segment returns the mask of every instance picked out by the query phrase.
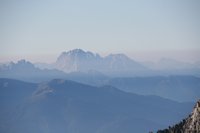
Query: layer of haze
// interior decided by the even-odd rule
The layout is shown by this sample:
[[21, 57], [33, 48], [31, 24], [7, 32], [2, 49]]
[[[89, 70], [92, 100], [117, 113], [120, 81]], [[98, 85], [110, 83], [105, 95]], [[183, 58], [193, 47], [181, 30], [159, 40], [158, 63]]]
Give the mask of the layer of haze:
[[197, 61], [200, 56], [200, 0], [153, 0], [149, 1], [139, 0], [138, 1], [126, 0], [121, 1], [117, 0], [103, 0], [99, 1], [89, 0], [75, 0], [71, 1], [63, 0], [57, 0], [53, 1], [49, 0], [36, 0], [32, 1], [26, 0], [0, 0], [0, 61], [16, 60], [20, 58], [30, 59], [36, 62], [38, 61], [51, 62], [63, 51], [67, 51], [76, 48], [80, 48], [84, 50], [99, 53], [103, 56], [109, 53], [124, 53], [135, 59], [142, 60], [155, 60], [163, 57], [167, 57], [185, 61]]

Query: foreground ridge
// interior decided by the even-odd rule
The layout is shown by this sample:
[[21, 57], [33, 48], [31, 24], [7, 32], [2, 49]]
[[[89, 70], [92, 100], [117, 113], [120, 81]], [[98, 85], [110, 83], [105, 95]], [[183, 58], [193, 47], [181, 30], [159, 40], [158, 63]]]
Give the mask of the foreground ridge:
[[170, 127], [167, 129], [162, 130], [158, 130], [157, 133], [200, 133], [200, 100], [198, 100], [192, 112], [187, 118], [182, 120], [181, 122], [177, 124], [172, 127], [168, 126]]

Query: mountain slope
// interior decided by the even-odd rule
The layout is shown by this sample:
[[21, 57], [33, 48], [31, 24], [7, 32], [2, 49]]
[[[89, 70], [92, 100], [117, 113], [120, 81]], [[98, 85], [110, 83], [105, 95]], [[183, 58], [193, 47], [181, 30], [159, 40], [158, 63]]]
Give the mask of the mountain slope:
[[172, 127], [169, 127], [169, 129], [159, 130], [158, 133], [178, 133], [176, 132], [185, 133], [199, 133], [200, 131], [200, 100], [198, 101], [197, 102], [192, 112], [189, 116], [190, 117], [188, 117], [179, 123]]
[[[58, 133], [56, 132], [62, 133], [66, 132], [75, 133], [121, 133], [122, 131], [126, 131], [126, 133], [139, 132], [147, 132], [151, 130], [159, 129], [176, 122], [187, 115], [191, 106], [191, 103], [179, 103], [158, 97], [154, 96], [142, 96], [134, 94], [126, 93], [115, 88], [107, 86], [103, 87], [95, 87], [71, 81], [55, 79], [51, 81], [38, 84], [31, 84], [13, 80], [5, 79], [0, 79], [0, 90], [1, 98], [0, 107], [7, 111], [5, 111], [0, 113], [0, 132], [9, 133], [15, 132], [16, 133]], [[15, 104], [11, 104], [13, 100], [9, 100], [14, 97], [16, 102]], [[21, 92], [26, 92], [22, 97]], [[4, 105], [11, 105], [8, 107]], [[9, 90], [6, 92], [3, 90]]]

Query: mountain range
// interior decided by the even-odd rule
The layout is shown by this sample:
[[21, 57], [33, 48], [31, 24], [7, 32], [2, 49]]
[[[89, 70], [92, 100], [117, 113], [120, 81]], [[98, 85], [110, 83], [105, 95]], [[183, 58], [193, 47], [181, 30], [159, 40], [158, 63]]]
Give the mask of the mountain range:
[[39, 83], [32, 83], [2, 78], [0, 81], [0, 132], [7, 133], [49, 133], [62, 133], [66, 132], [75, 133], [120, 133], [124, 132], [128, 133], [137, 132], [142, 132], [155, 131], [178, 122], [187, 115], [192, 107], [193, 103], [181, 103], [155, 96], [145, 96], [124, 92], [116, 88], [110, 86], [96, 87], [75, 82], [68, 80], [55, 79], [50, 81]]
[[7, 78], [17, 79], [26, 81], [39, 82], [56, 78], [63, 78], [65, 77], [65, 73], [61, 71], [54, 69], [42, 69], [35, 67], [35, 65], [28, 61], [21, 59], [23, 60], [20, 60], [16, 63], [11, 62], [11, 63], [1, 65], [0, 68], [0, 77]]
[[[54, 75], [61, 74], [61, 71], [68, 74], [71, 73], [90, 73], [91, 71], [96, 72], [109, 77], [125, 77], [146, 76], [155, 76], [160, 75], [158, 76], [180, 75], [191, 75], [198, 76], [199, 78], [200, 68], [197, 64], [191, 64], [180, 62], [170, 59], [163, 59], [157, 64], [150, 63], [151, 65], [133, 60], [124, 54], [110, 54], [107, 56], [103, 57], [98, 54], [95, 54], [89, 51], [84, 51], [81, 49], [75, 49], [65, 52], [63, 52], [60, 54], [55, 62], [50, 64], [44, 63], [35, 63], [34, 66], [41, 69], [50, 70], [55, 70], [53, 71], [57, 74]], [[14, 65], [19, 65], [26, 61], [20, 60], [23, 62], [15, 63], [11, 62], [6, 65], [4, 64], [0, 64], [0, 75], [4, 74], [4, 75], [9, 73], [4, 71], [7, 69], [13, 69], [9, 67], [11, 67]]]
[[138, 62], [135, 61], [123, 54], [111, 54], [105, 57], [101, 57], [99, 54], [95, 54], [91, 52], [86, 52], [80, 49], [76, 49], [66, 52], [64, 52], [58, 57], [56, 62], [55, 65], [58, 70], [61, 70], [67, 73], [72, 72], [87, 72], [91, 70], [99, 71], [100, 72], [109, 75], [121, 75], [121, 76], [125, 75], [129, 75], [134, 74], [132, 75], [144, 74], [148, 69]]
[[[161, 61], [161, 69], [155, 69], [132, 59], [123, 54], [113, 54], [103, 57], [97, 54], [79, 49], [75, 49], [67, 52], [62, 52], [55, 62], [51, 64], [41, 63], [34, 63], [24, 60], [20, 60], [16, 63], [12, 62], [0, 65], [0, 132], [5, 133], [62, 133], [66, 132], [73, 133], [120, 133], [124, 132], [129, 133], [135, 132], [164, 131], [173, 131], [172, 129], [183, 127], [188, 130], [191, 124], [195, 128], [200, 119], [194, 119], [198, 114], [199, 107], [187, 118], [194, 101], [200, 98], [200, 87], [199, 68], [193, 67], [186, 65], [182, 67], [175, 67], [183, 63], [166, 59]], [[176, 125], [165, 130], [168, 125]], [[182, 118], [186, 118], [183, 122], [178, 123]]]
[[71, 80], [82, 83], [94, 86], [100, 86], [109, 85], [118, 88], [123, 91], [139, 94], [146, 95], [155, 95], [181, 102], [192, 101], [196, 101], [200, 97], [200, 93], [199, 89], [200, 85], [200, 78], [195, 76], [189, 75], [182, 75], [160, 76], [156, 76], [140, 77], [136, 76], [130, 77], [109, 77], [98, 71], [92, 70], [85, 72], [80, 72], [82, 71], [76, 72], [66, 73], [60, 70], [54, 69], [41, 69], [37, 67], [33, 64], [28, 61], [21, 60], [16, 63], [12, 62], [8, 64], [1, 65], [0, 70], [0, 78], [5, 78], [16, 79], [31, 82], [35, 82], [37, 83], [47, 81], [54, 79], [62, 79]]
[[130, 58], [124, 54], [110, 54], [104, 57], [100, 56], [99, 54], [88, 51], [85, 51], [81, 49], [75, 49], [65, 52], [63, 52], [60, 54], [55, 62], [51, 64], [40, 63], [36, 63], [35, 65], [41, 68], [56, 69], [63, 71], [67, 73], [76, 72], [80, 72], [97, 71], [104, 74], [105, 75], [114, 77], [118, 77], [143, 76], [168, 75], [192, 75], [199, 76], [200, 71], [200, 67], [198, 63], [199, 62], [195, 63], [192, 64], [179, 61], [173, 59], [163, 58], [159, 61], [156, 63], [147, 63], [136, 61], [135, 60]]

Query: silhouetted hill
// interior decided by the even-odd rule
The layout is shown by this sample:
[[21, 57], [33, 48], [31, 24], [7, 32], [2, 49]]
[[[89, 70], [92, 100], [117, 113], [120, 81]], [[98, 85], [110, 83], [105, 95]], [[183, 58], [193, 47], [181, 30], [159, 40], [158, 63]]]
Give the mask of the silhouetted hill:
[[27, 83], [19, 81], [7, 79], [0, 79], [0, 93], [1, 97], [0, 108], [2, 109], [0, 115], [0, 132], [7, 133], [15, 132], [16, 133], [62, 133], [66, 132], [73, 133], [120, 133], [124, 130], [126, 133], [139, 132], [146, 132], [159, 129], [176, 122], [187, 115], [191, 107], [191, 103], [180, 103], [154, 96], [143, 96], [124, 92], [109, 86], [99, 87], [95, 87], [67, 80], [63, 80], [57, 79], [37, 84]]

